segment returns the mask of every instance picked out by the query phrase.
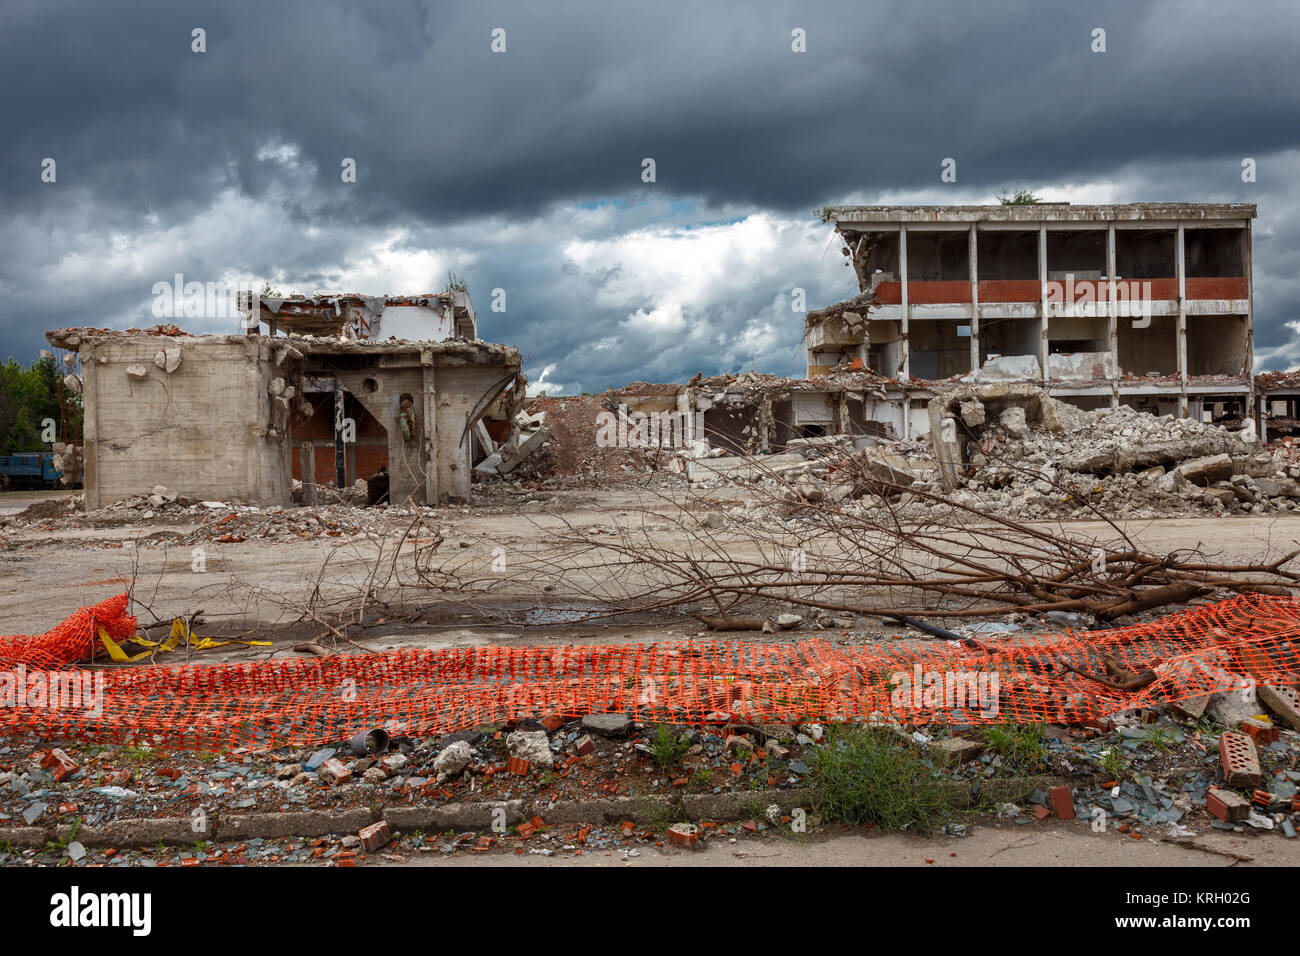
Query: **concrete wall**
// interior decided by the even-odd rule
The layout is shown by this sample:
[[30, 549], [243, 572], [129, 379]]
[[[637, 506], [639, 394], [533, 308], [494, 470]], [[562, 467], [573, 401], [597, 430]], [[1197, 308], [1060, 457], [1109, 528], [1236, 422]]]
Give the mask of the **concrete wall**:
[[[291, 486], [289, 445], [272, 433], [272, 400], [267, 387], [281, 372], [266, 341], [239, 336], [197, 337], [116, 336], [81, 342], [79, 350], [84, 368], [86, 508], [93, 509], [131, 495], [146, 494], [159, 483], [180, 495], [199, 499], [236, 498], [253, 505], [288, 505]], [[161, 349], [179, 349], [181, 362], [170, 374], [154, 362]]]
[[500, 365], [439, 365], [424, 366], [424, 392], [426, 408], [436, 408], [434, 433], [425, 436], [431, 443], [428, 453], [436, 458], [436, 478], [438, 502], [461, 502], [469, 500], [471, 492], [471, 469], [469, 437], [461, 438], [469, 415], [478, 401], [510, 370]]

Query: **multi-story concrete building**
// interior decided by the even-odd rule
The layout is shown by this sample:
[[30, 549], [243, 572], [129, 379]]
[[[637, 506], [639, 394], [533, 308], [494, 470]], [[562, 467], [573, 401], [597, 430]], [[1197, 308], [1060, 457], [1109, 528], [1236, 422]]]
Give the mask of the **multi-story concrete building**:
[[1040, 203], [992, 206], [841, 206], [828, 209], [861, 294], [808, 315], [806, 343], [809, 380], [848, 370], [868, 371], [886, 380], [883, 401], [878, 395], [864, 415], [902, 436], [928, 430], [925, 407], [941, 380], [1037, 382], [1054, 396], [1086, 408], [1127, 404], [1150, 411], [1224, 422], [1241, 421], [1253, 406], [1251, 240], [1254, 204], [1147, 203], [1105, 206]]

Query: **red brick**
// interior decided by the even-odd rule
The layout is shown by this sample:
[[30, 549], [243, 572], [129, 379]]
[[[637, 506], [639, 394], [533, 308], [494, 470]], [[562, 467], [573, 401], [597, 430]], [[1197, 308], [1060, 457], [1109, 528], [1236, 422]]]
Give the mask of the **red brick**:
[[580, 756], [587, 756], [595, 751], [596, 745], [592, 737], [588, 735], [584, 735], [577, 740], [575, 746], [576, 753]]
[[523, 758], [515, 757], [510, 757], [507, 762], [507, 772], [525, 777], [530, 772], [531, 766], [530, 761]]
[[533, 822], [523, 822], [518, 827], [518, 834], [522, 839], [527, 839], [536, 833], [538, 828]]
[[1275, 799], [1274, 794], [1262, 789], [1255, 789], [1252, 794], [1252, 802], [1260, 806], [1266, 807], [1273, 803]]
[[350, 781], [353, 775], [351, 769], [338, 758], [330, 758], [323, 763], [318, 771], [318, 775], [322, 782], [334, 785], [339, 785]]
[[1045, 805], [1036, 805], [1031, 812], [1034, 817], [1040, 820], [1045, 818], [1050, 815], [1050, 810]]
[[369, 853], [377, 851], [390, 842], [391, 834], [387, 821], [380, 821], [361, 829], [358, 834], [364, 849]]
[[1234, 788], [1253, 789], [1259, 785], [1262, 775], [1254, 742], [1244, 734], [1225, 730], [1220, 737], [1220, 757], [1227, 785]]
[[1256, 687], [1259, 700], [1272, 714], [1295, 730], [1300, 731], [1300, 692], [1289, 686], [1277, 684], [1267, 684]]
[[688, 849], [695, 849], [698, 844], [698, 829], [695, 825], [687, 823], [681, 823], [670, 826], [667, 832], [668, 843]]
[[540, 720], [542, 727], [549, 732], [552, 733], [563, 727], [566, 722], [562, 716], [556, 715], [551, 715]]
[[1251, 718], [1242, 723], [1240, 729], [1254, 740], [1257, 746], [1264, 746], [1277, 740], [1279, 735], [1277, 728], [1267, 721]]
[[1207, 793], [1207, 810], [1214, 816], [1224, 822], [1235, 822], [1246, 819], [1250, 811], [1250, 804], [1239, 795], [1230, 791], [1211, 787]]
[[1058, 786], [1049, 789], [1048, 796], [1053, 810], [1059, 819], [1066, 820], [1076, 818], [1076, 813], [1069, 786]]
[[55, 780], [61, 782], [78, 769], [78, 765], [73, 758], [61, 749], [55, 748], [46, 755], [42, 763], [43, 767], [50, 771]]

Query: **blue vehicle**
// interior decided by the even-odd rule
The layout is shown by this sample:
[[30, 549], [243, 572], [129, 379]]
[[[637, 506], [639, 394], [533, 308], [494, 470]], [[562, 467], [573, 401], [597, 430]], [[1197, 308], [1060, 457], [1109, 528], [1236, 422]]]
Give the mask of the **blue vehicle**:
[[56, 487], [61, 473], [54, 467], [53, 452], [32, 452], [0, 456], [0, 487], [9, 488], [47, 488]]

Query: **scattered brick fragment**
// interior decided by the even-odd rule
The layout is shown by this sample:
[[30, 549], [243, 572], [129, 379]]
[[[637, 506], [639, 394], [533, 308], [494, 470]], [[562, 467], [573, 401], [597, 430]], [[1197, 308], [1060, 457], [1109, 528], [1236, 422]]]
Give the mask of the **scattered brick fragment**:
[[361, 829], [358, 834], [362, 846], [367, 853], [375, 852], [389, 843], [391, 839], [391, 833], [387, 821], [379, 821]]
[[1234, 788], [1254, 790], [1261, 781], [1262, 775], [1254, 742], [1245, 734], [1230, 731], [1226, 731], [1220, 735], [1220, 757], [1227, 785]]

